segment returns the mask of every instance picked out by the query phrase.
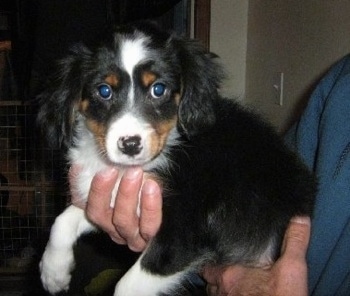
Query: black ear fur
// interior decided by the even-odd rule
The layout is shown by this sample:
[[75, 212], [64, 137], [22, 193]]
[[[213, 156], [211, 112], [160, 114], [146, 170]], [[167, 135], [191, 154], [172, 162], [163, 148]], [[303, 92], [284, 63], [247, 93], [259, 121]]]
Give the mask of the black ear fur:
[[215, 114], [213, 108], [213, 101], [217, 99], [219, 87], [224, 76], [224, 72], [216, 60], [216, 55], [207, 52], [203, 46], [198, 41], [192, 40], [185, 40], [181, 39], [177, 41], [180, 48], [179, 57], [181, 66], [183, 91], [182, 92], [182, 99], [179, 108], [179, 124], [189, 138], [190, 137], [204, 130], [215, 122]]
[[37, 97], [40, 106], [37, 118], [37, 121], [40, 126], [43, 133], [46, 137], [51, 147], [59, 148], [63, 143], [68, 147], [72, 145], [73, 131], [73, 127], [75, 120], [75, 105], [80, 99], [82, 87], [84, 68], [83, 70], [84, 61], [90, 54], [89, 50], [81, 45], [77, 45], [66, 58], [59, 63], [57, 74], [48, 81], [47, 88]]

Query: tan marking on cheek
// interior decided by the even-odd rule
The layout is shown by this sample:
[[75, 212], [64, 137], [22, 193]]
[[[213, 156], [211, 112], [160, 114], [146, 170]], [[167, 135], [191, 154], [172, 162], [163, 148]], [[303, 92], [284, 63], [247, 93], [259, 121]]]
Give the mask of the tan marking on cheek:
[[176, 105], [179, 106], [180, 104], [181, 98], [181, 94], [179, 93], [175, 93], [174, 98]]
[[118, 86], [120, 82], [120, 81], [119, 77], [115, 74], [111, 74], [105, 78], [105, 82], [110, 85], [114, 87], [118, 87]]
[[94, 135], [95, 140], [97, 144], [103, 153], [106, 153], [106, 128], [104, 125], [104, 124], [99, 123], [96, 121], [91, 119], [87, 119], [86, 124], [88, 128]]
[[141, 75], [141, 79], [143, 86], [148, 87], [154, 83], [154, 82], [157, 78], [155, 74], [151, 72], [147, 71], [144, 71]]
[[88, 99], [83, 99], [79, 102], [78, 109], [81, 113], [86, 114], [87, 110], [89, 106], [89, 102]]
[[165, 145], [168, 138], [168, 136], [171, 130], [176, 126], [177, 122], [177, 118], [176, 117], [172, 119], [171, 120], [158, 123], [155, 127], [154, 133], [151, 134], [150, 139], [150, 150], [153, 157], [154, 157], [160, 153], [163, 149]]

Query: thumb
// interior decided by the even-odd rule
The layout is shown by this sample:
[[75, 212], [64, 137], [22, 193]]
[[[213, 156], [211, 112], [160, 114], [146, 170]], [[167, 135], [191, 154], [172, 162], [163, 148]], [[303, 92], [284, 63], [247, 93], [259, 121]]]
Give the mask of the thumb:
[[303, 216], [299, 216], [291, 219], [286, 231], [282, 248], [282, 254], [284, 257], [288, 256], [289, 258], [294, 259], [305, 258], [309, 242], [311, 229], [311, 222], [310, 217]]

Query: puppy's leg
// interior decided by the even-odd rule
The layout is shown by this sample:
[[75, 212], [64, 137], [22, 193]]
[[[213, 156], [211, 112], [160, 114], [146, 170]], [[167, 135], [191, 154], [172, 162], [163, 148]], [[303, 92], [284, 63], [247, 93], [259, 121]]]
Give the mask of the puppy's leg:
[[141, 262], [143, 254], [138, 260], [131, 268], [122, 278], [118, 283], [114, 292], [114, 296], [156, 296], [161, 294], [159, 293], [170, 293], [171, 296], [171, 288], [177, 287], [187, 272], [183, 271], [169, 275], [161, 275], [153, 274], [143, 268]]
[[94, 230], [95, 228], [86, 218], [83, 210], [74, 206], [69, 206], [62, 214], [57, 217], [51, 231], [50, 238], [40, 263], [41, 278], [44, 288], [52, 294], [65, 290], [68, 290], [71, 277], [71, 272], [74, 267], [73, 247], [79, 237], [82, 233]]

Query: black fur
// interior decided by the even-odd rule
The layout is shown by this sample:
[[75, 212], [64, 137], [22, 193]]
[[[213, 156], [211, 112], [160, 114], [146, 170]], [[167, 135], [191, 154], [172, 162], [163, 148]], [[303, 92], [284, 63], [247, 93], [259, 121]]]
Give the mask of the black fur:
[[312, 212], [316, 187], [314, 179], [298, 158], [286, 148], [283, 142], [269, 126], [252, 113], [245, 110], [235, 102], [217, 98], [213, 105], [213, 109], [216, 115], [216, 123], [201, 134], [193, 137], [190, 141], [184, 141], [184, 145], [174, 149], [170, 159], [175, 163], [170, 172], [159, 172], [167, 181], [167, 189], [164, 194], [163, 222], [160, 230], [144, 258], [143, 264], [153, 272], [163, 274], [169, 274], [185, 268], [192, 262], [196, 262], [199, 266], [204, 263], [221, 264], [237, 264], [258, 265], [258, 257], [266, 248], [269, 243], [274, 242], [273, 259], [277, 259], [283, 234], [290, 219], [296, 215], [310, 216]]
[[91, 59], [92, 53], [84, 45], [77, 45], [71, 50], [71, 54], [57, 64], [58, 71], [45, 83], [46, 87], [45, 91], [38, 95], [37, 99], [41, 107], [38, 114], [37, 120], [41, 127], [43, 132], [46, 136], [51, 147], [56, 148], [60, 147], [62, 144], [68, 147], [72, 145], [73, 129], [76, 114], [74, 104], [81, 98], [83, 85], [85, 81], [86, 72], [90, 72], [93, 67], [91, 64]]
[[[272, 260], [277, 258], [285, 229], [290, 219], [297, 215], [312, 215], [316, 186], [316, 180], [294, 153], [289, 151], [283, 141], [266, 122], [234, 101], [221, 98], [218, 91], [223, 74], [219, 65], [198, 43], [169, 35], [144, 25], [134, 27], [118, 28], [118, 34], [132, 35], [135, 30], [140, 30], [152, 37], [152, 49], [157, 57], [153, 67], [162, 74], [175, 91], [181, 91], [182, 97], [178, 111], [178, 128], [181, 135], [179, 146], [172, 147], [169, 156], [170, 167], [166, 170], [154, 170], [164, 180], [163, 217], [161, 228], [143, 257], [142, 265], [152, 273], [167, 275], [186, 269], [197, 271], [205, 264], [233, 264], [258, 265], [260, 256], [272, 245]], [[61, 72], [54, 86], [42, 95], [43, 106], [38, 117], [48, 131], [53, 143], [63, 142], [70, 147], [74, 128], [75, 114], [74, 104], [82, 95], [88, 84], [103, 71], [115, 63], [113, 50], [117, 50], [118, 38], [113, 38], [96, 50], [78, 46], [63, 63]], [[166, 101], [156, 106], [159, 116], [171, 117], [175, 107]], [[118, 97], [112, 105], [96, 105], [96, 112], [101, 109], [105, 114], [118, 113]], [[136, 111], [148, 110], [144, 116], [155, 117], [153, 109], [140, 99], [140, 107]]]

